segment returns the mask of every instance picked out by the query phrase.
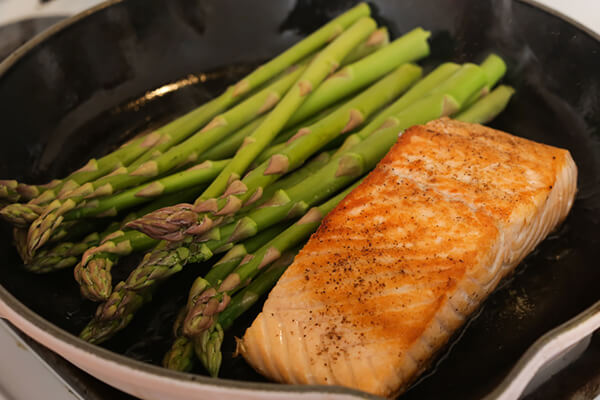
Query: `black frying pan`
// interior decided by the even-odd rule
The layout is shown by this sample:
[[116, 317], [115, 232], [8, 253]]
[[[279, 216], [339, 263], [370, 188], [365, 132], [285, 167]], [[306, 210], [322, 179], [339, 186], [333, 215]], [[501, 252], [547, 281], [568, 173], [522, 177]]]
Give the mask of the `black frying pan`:
[[[356, 2], [348, 0], [129, 0], [113, 2], [84, 17], [77, 17], [23, 47], [0, 65], [0, 177], [42, 183], [82, 165], [89, 157], [101, 155], [135, 133], [156, 126], [199, 105], [251, 70]], [[523, 354], [541, 336], [600, 300], [600, 45], [597, 37], [528, 3], [503, 0], [378, 0], [369, 2], [379, 23], [387, 25], [394, 37], [418, 25], [432, 31], [432, 54], [422, 64], [427, 70], [443, 61], [480, 61], [490, 52], [498, 52], [510, 66], [505, 81], [518, 90], [507, 110], [491, 126], [541, 142], [569, 149], [579, 168], [579, 190], [573, 210], [562, 228], [544, 241], [517, 269], [517, 273], [496, 291], [431, 371], [402, 398], [437, 398], [476, 399], [495, 389]], [[178, 381], [189, 381], [190, 375], [169, 373], [115, 356], [74, 338], [95, 311], [95, 305], [81, 299], [71, 271], [38, 277], [23, 271], [7, 226], [3, 223], [0, 229], [0, 252], [3, 262], [0, 278], [0, 298], [12, 311], [63, 342], [127, 366]], [[103, 346], [133, 359], [158, 365], [170, 342], [171, 323], [200, 267], [191, 265], [161, 288], [154, 302], [139, 313], [130, 327]], [[241, 335], [261, 307], [256, 307], [227, 334], [221, 378], [238, 381], [265, 382], [241, 359], [232, 359], [233, 335]], [[277, 385], [250, 385], [197, 378], [211, 385], [270, 390]], [[116, 280], [126, 275], [137, 259], [131, 258], [115, 271]], [[172, 90], [152, 92], [173, 82]], [[205, 74], [206, 80], [185, 78]], [[67, 335], [54, 325], [74, 335]]]

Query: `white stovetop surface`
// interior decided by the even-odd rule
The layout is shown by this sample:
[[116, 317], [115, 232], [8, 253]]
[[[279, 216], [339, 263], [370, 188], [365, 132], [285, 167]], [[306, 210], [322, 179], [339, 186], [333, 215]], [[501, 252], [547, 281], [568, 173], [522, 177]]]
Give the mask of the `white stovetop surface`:
[[[0, 400], [25, 400], [43, 398], [55, 400], [81, 400], [79, 396], [69, 389], [67, 384], [24, 342], [8, 328], [4, 322], [0, 319], [0, 353], [2, 357], [0, 364]], [[70, 15], [78, 13], [103, 1], [101, 0], [56, 0], [46, 3], [42, 3], [38, 0], [0, 0], [0, 26], [9, 23], [32, 17]], [[600, 0], [535, 0], [539, 3], [557, 10], [600, 34]]]

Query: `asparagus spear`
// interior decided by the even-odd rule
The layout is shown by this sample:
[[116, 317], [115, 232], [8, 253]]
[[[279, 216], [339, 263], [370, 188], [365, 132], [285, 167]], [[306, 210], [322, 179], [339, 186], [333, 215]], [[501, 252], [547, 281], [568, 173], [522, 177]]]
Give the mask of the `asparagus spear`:
[[96, 216], [98, 217], [113, 216], [119, 212], [150, 200], [157, 197], [173, 193], [195, 186], [207, 183], [212, 179], [222, 170], [229, 160], [223, 160], [219, 161], [206, 161], [196, 165], [188, 169], [157, 180], [150, 183], [121, 192], [115, 195], [105, 197], [93, 200], [87, 202], [81, 207], [68, 212], [64, 216], [64, 220], [74, 220]]
[[[92, 160], [85, 166], [61, 181], [55, 181], [50, 185], [57, 196], [66, 185], [69, 190], [104, 175], [122, 165], [127, 165], [149, 149], [166, 142], [173, 143], [179, 141], [193, 133], [208, 121], [212, 117], [239, 101], [242, 97], [296, 62], [317, 50], [326, 43], [360, 18], [370, 14], [369, 6], [362, 3], [336, 18], [318, 30], [262, 66], [229, 88], [219, 97], [163, 127], [157, 131], [135, 141], [98, 160]], [[45, 186], [27, 186], [26, 190], [35, 192], [28, 197], [34, 197], [46, 190]]]
[[389, 33], [387, 27], [382, 27], [373, 32], [370, 36], [347, 56], [343, 60], [342, 64], [350, 64], [355, 62], [359, 60], [388, 45], [389, 43]]
[[251, 163], [268, 145], [284, 126], [310, 93], [325, 79], [327, 75], [336, 69], [344, 57], [357, 45], [375, 30], [376, 26], [375, 22], [369, 18], [363, 18], [355, 23], [320, 52], [302, 75], [270, 113], [263, 122], [247, 139], [245, 143], [238, 151], [231, 161], [200, 197], [200, 201], [221, 195], [229, 182], [240, 177]]
[[470, 99], [466, 102], [465, 106], [468, 107], [471, 105], [481, 97], [487, 95], [490, 91], [505, 73], [506, 71], [506, 65], [504, 61], [498, 55], [494, 54], [490, 54], [480, 65], [486, 75], [486, 84], [479, 93], [472, 95]]
[[111, 273], [112, 266], [122, 257], [140, 251], [148, 250], [156, 244], [156, 241], [141, 233], [136, 231], [127, 231], [117, 230], [103, 239], [99, 245], [88, 249], [84, 252], [80, 262], [76, 266], [74, 272], [75, 279], [79, 284], [83, 296], [94, 301], [104, 301], [110, 296], [112, 288], [112, 280]]
[[[292, 126], [304, 120], [309, 116], [327, 107], [342, 98], [371, 83], [380, 77], [390, 72], [395, 68], [404, 63], [415, 61], [428, 55], [430, 50], [427, 41], [431, 33], [420, 28], [416, 28], [379, 50], [350, 65], [346, 66], [323, 82], [308, 98], [291, 118], [288, 126]], [[333, 95], [341, 91], [345, 94], [341, 98]]]
[[191, 188], [171, 195], [165, 195], [147, 205], [136, 212], [131, 212], [121, 221], [112, 223], [102, 232], [94, 232], [88, 235], [82, 240], [78, 242], [63, 242], [50, 249], [43, 249], [28, 263], [24, 266], [26, 270], [35, 273], [46, 273], [62, 269], [76, 265], [85, 251], [94, 246], [98, 246], [105, 237], [121, 228], [128, 222], [162, 207], [170, 205], [179, 201], [185, 201], [194, 198], [203, 188]]
[[141, 291], [124, 290], [124, 282], [121, 282], [115, 286], [109, 299], [98, 307], [95, 317], [84, 328], [80, 334], [80, 338], [89, 342], [99, 344], [111, 338], [115, 334], [127, 326], [137, 311], [144, 304], [148, 303], [152, 298], [154, 288]]
[[200, 334], [212, 326], [219, 312], [227, 307], [232, 293], [251, 280], [264, 268], [280, 257], [285, 252], [297, 246], [306, 239], [317, 229], [325, 215], [329, 213], [359, 183], [356, 183], [320, 206], [311, 208], [303, 217], [276, 237], [268, 242], [249, 257], [245, 257], [238, 267], [222, 279], [212, 280], [205, 278], [198, 278], [192, 287], [195, 293], [190, 293], [188, 312], [183, 325], [183, 331], [186, 336], [192, 337]]
[[262, 115], [251, 122], [224, 140], [218, 143], [205, 152], [201, 154], [198, 160], [200, 161], [215, 160], [220, 160], [229, 158], [233, 156], [238, 148], [241, 146], [245, 138], [251, 134], [262, 122], [266, 116]]
[[455, 119], [466, 122], [485, 124], [497, 116], [506, 106], [515, 91], [512, 87], [503, 85], [501, 85], [477, 101], [467, 109], [454, 117]]
[[[222, 216], [235, 214], [241, 207], [255, 202], [263, 196], [263, 190], [287, 172], [296, 168], [321, 147], [339, 135], [355, 128], [379, 108], [404, 91], [420, 76], [421, 69], [411, 64], [405, 64], [312, 126], [303, 128], [280, 151], [251, 171], [241, 180], [235, 180], [230, 183], [224, 195], [217, 199], [209, 199], [201, 202], [197, 200], [192, 210], [186, 210], [181, 214], [178, 207], [172, 207], [173, 214], [169, 215], [169, 209], [160, 210], [160, 215], [153, 219], [146, 217], [143, 221], [156, 221], [160, 226], [165, 218], [180, 223], [179, 235], [170, 232], [165, 236], [155, 236], [156, 229], [145, 226], [134, 220], [129, 226], [144, 232], [152, 237], [174, 241], [180, 240], [187, 234], [199, 235], [217, 225]], [[195, 219], [192, 213], [197, 213]]]
[[118, 223], [113, 223], [103, 233], [95, 232], [88, 235], [82, 240], [78, 242], [63, 242], [50, 249], [46, 250], [42, 249], [32, 261], [25, 263], [24, 268], [30, 272], [40, 274], [52, 272], [73, 266], [79, 261], [81, 255], [88, 249], [99, 244], [103, 237], [118, 229]]
[[195, 359], [194, 354], [194, 343], [186, 337], [181, 335], [181, 327], [186, 311], [186, 306], [182, 307], [177, 316], [173, 327], [173, 331], [175, 339], [170, 348], [164, 356], [162, 362], [163, 367], [176, 371], [187, 372], [193, 368]]
[[[446, 63], [441, 65], [419, 82], [412, 87], [407, 93], [372, 119], [370, 123], [358, 132], [347, 137], [339, 149], [338, 154], [351, 147], [356, 145], [378, 129], [389, 126], [394, 126], [397, 122], [393, 115], [403, 111], [412, 103], [416, 100], [435, 94], [445, 93], [458, 87], [462, 88], [463, 92], [470, 93], [474, 87], [483, 88], [487, 81], [487, 77], [483, 69], [472, 64], [466, 64], [461, 66], [451, 63]], [[455, 93], [453, 98], [458, 98], [461, 107], [465, 107], [469, 100], [464, 100], [464, 94]], [[449, 110], [450, 115], [457, 110]]]

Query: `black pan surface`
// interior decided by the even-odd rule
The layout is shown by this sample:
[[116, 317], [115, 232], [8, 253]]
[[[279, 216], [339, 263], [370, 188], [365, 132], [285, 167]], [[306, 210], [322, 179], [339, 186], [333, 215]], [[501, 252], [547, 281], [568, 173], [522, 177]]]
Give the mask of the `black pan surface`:
[[[189, 110], [217, 94], [260, 63], [284, 49], [356, 2], [349, 0], [125, 0], [83, 18], [0, 66], [0, 177], [41, 183], [66, 174], [93, 156], [100, 156], [131, 135], [158, 125]], [[498, 52], [510, 65], [504, 82], [516, 87], [517, 93], [507, 110], [491, 126], [531, 139], [571, 150], [579, 169], [579, 190], [573, 210], [564, 225], [541, 244], [495, 292], [428, 373], [403, 398], [434, 398], [477, 399], [494, 389], [529, 346], [544, 333], [571, 318], [600, 299], [600, 44], [598, 39], [559, 18], [526, 3], [504, 0], [371, 0], [376, 20], [389, 27], [394, 38], [418, 25], [432, 31], [432, 55], [421, 63], [427, 70], [443, 61], [480, 61], [490, 52]], [[52, 323], [76, 335], [96, 310], [94, 303], [82, 301], [70, 271], [37, 277], [23, 271], [6, 224], [0, 226], [0, 253], [3, 262], [0, 284], [27, 306]], [[138, 360], [158, 364], [170, 343], [170, 330], [176, 309], [181, 305], [193, 278], [204, 269], [201, 265], [191, 265], [161, 288], [154, 302], [141, 311], [128, 328], [104, 346]], [[241, 359], [232, 359], [233, 334], [240, 336], [259, 310], [258, 306], [233, 328], [226, 346], [221, 377], [245, 381], [265, 381]], [[115, 280], [125, 276], [137, 260], [134, 256], [115, 271]]]

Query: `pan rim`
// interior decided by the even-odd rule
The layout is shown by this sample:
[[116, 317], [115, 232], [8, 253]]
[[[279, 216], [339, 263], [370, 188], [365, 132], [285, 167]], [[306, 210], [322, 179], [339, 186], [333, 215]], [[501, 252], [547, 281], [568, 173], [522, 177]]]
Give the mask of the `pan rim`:
[[[275, 383], [267, 383], [209, 377], [196, 374], [173, 371], [154, 365], [138, 361], [96, 345], [91, 344], [68, 332], [37, 314], [11, 294], [7, 289], [0, 285], [0, 306], [3, 305], [13, 311], [21, 318], [37, 328], [46, 332], [79, 351], [94, 355], [106, 362], [118, 364], [141, 373], [170, 379], [187, 384], [198, 384], [221, 388], [260, 390], [271, 392], [304, 393], [321, 393], [342, 394], [371, 399], [380, 398], [364, 392], [338, 386], [314, 385], [295, 385]], [[590, 310], [600, 311], [600, 301], [543, 335], [531, 344], [499, 384], [488, 393], [486, 399], [500, 398], [510, 388], [511, 378], [518, 378], [520, 374], [514, 372], [522, 371], [528, 363], [543, 347], [543, 343], [585, 322]], [[89, 16], [112, 6], [125, 2], [125, 0], [106, 0], [98, 5], [63, 20], [35, 36], [9, 55], [4, 61], [0, 62], [0, 79], [10, 71], [21, 59], [34, 50], [37, 46]], [[560, 12], [535, 0], [513, 0], [529, 5], [566, 22], [589, 36], [600, 45], [600, 34]]]

